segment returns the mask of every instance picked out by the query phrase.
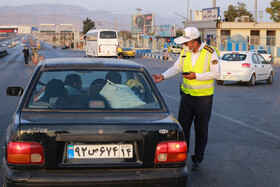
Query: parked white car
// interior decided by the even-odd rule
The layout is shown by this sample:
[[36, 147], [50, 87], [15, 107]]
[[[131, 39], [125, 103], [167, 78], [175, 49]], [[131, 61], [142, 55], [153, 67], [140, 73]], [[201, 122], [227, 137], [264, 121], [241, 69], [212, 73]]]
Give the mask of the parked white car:
[[272, 58], [271, 54], [269, 54], [266, 50], [262, 49], [258, 49], [256, 50], [252, 50], [250, 51], [255, 52], [259, 54], [264, 57], [265, 60], [269, 62], [271, 62]]
[[260, 55], [255, 52], [242, 51], [238, 51], [236, 52], [229, 52], [223, 55], [220, 61], [221, 69], [221, 73], [220, 77], [216, 80], [217, 84], [220, 85], [224, 83], [224, 81], [230, 81], [245, 82], [250, 86], [251, 86], [255, 85], [256, 81], [266, 80], [267, 84], [272, 84], [274, 75], [274, 71], [272, 66]]

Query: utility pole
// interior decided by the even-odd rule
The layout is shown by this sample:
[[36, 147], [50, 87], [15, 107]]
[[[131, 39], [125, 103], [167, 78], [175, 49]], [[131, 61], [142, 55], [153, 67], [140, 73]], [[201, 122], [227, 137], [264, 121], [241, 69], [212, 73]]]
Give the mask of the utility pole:
[[257, 22], [257, 0], [255, 0], [255, 22]]
[[97, 21], [97, 29], [100, 29], [101, 22], [99, 21]]
[[115, 16], [115, 30], [117, 30], [117, 18]]
[[216, 0], [213, 0], [213, 8], [217, 7], [216, 6]]
[[189, 20], [189, 0], [188, 0], [188, 4], [187, 15], [187, 20]]
[[262, 21], [263, 15], [263, 11], [259, 11], [260, 21], [261, 23]]

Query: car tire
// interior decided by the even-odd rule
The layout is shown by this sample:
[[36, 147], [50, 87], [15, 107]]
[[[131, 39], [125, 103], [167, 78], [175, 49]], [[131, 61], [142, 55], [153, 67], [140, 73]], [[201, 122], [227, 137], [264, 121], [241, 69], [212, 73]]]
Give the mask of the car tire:
[[223, 80], [216, 80], [217, 85], [221, 85], [225, 82]]
[[252, 75], [248, 83], [249, 86], [254, 86], [256, 82], [256, 79], [255, 74], [252, 74]]
[[271, 72], [268, 79], [266, 80], [267, 84], [272, 84], [273, 82], [273, 73]]

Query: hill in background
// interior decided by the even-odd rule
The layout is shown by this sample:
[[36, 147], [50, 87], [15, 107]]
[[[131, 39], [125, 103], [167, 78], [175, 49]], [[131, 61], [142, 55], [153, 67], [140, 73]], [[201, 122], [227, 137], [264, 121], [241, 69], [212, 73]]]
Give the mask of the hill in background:
[[[79, 25], [81, 30], [83, 25], [82, 21], [86, 19], [87, 17], [94, 21], [96, 26], [105, 29], [115, 29], [115, 18], [117, 21], [117, 26], [118, 30], [130, 30], [131, 26], [131, 18], [132, 14], [115, 14], [111, 12], [103, 10], [99, 10], [91, 11], [87, 9], [77, 6], [72, 5], [54, 4], [33, 4], [35, 5], [12, 6], [4, 6], [0, 7], [0, 25], [28, 25], [51, 24], [72, 24]], [[155, 25], [168, 24], [177, 25], [182, 28], [182, 18], [163, 17], [155, 15]]]

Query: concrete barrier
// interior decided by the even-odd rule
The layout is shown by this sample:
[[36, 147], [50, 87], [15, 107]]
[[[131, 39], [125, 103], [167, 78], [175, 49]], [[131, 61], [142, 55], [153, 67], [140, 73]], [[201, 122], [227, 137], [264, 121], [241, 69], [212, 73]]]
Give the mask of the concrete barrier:
[[134, 48], [134, 51], [137, 52], [150, 53], [151, 53], [151, 49], [143, 48]]
[[[136, 54], [144, 57], [147, 57], [156, 59], [163, 60], [164, 54], [162, 53], [152, 53], [140, 52], [136, 51]], [[171, 53], [168, 59], [168, 61], [172, 61], [177, 60], [177, 59], [179, 55], [173, 55]]]

